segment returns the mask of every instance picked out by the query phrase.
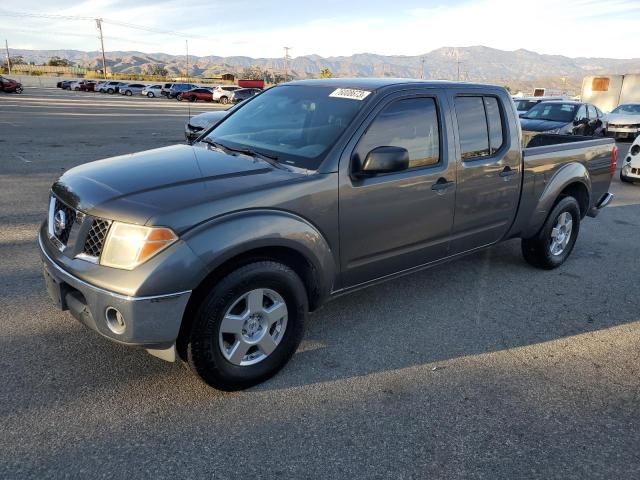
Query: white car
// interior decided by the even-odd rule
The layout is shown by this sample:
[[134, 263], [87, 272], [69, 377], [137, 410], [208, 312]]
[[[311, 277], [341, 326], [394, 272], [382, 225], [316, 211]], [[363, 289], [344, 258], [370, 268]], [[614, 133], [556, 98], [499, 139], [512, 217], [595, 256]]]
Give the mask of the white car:
[[148, 86], [141, 91], [141, 95], [146, 96], [150, 98], [159, 97], [161, 96], [162, 85], [150, 85], [152, 86]]
[[218, 86], [213, 89], [213, 93], [212, 97], [214, 102], [218, 102], [224, 104], [228, 104], [231, 100], [231, 93], [241, 88], [242, 87], [236, 86], [228, 86]]
[[637, 136], [623, 161], [620, 173], [620, 180], [623, 182], [631, 182], [640, 181], [640, 136]]
[[608, 114], [606, 115], [607, 131], [608, 134], [615, 137], [627, 137], [636, 138], [640, 133], [640, 103], [627, 103], [618, 106]]

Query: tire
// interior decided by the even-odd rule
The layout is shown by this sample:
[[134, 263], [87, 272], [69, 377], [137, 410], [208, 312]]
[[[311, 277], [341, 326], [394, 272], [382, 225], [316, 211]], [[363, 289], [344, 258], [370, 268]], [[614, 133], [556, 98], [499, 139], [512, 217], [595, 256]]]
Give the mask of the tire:
[[[573, 250], [579, 231], [581, 217], [579, 204], [574, 197], [567, 196], [560, 199], [552, 210], [540, 231], [536, 236], [528, 239], [522, 239], [522, 252], [526, 261], [534, 267], [549, 270], [556, 268], [563, 264]], [[571, 223], [568, 227], [569, 236], [555, 236], [555, 243], [552, 237], [555, 227], [559, 228], [557, 235], [563, 235], [562, 220], [569, 221], [565, 214], [570, 216]], [[558, 248], [562, 247], [560, 251], [553, 252], [554, 247]], [[559, 238], [567, 242], [558, 242]], [[566, 223], [563, 231], [567, 231]]]
[[183, 96], [181, 93], [179, 94], [175, 97], [177, 101], [181, 101], [183, 100]]
[[114, 94], [115, 92], [113, 88], [109, 88], [108, 90], [107, 88], [107, 93], [110, 94]]
[[[196, 312], [186, 346], [187, 361], [192, 369], [205, 383], [220, 390], [233, 391], [248, 388], [269, 379], [283, 367], [295, 352], [303, 336], [304, 324], [308, 310], [308, 302], [305, 288], [299, 276], [288, 266], [272, 261], [258, 261], [239, 268], [217, 283], [200, 304]], [[265, 308], [275, 308], [279, 304], [275, 315], [267, 316]], [[253, 299], [252, 306], [261, 305], [252, 310], [249, 305], [249, 291]], [[268, 353], [261, 348], [264, 341], [267, 346], [274, 349]], [[222, 333], [222, 329], [232, 330], [241, 329], [235, 333]], [[246, 340], [248, 335], [253, 335], [254, 344]], [[267, 322], [259, 327], [255, 326], [261, 322]], [[229, 323], [229, 315], [235, 319]], [[234, 357], [233, 352], [242, 352]], [[267, 297], [267, 307], [263, 306]], [[254, 316], [258, 311], [262, 314]]]
[[132, 91], [130, 90], [126, 90], [125, 93], [126, 96], [132, 96]]
[[224, 105], [228, 104], [229, 102], [228, 97], [224, 96], [222, 96], [221, 98], [220, 96], [219, 102]]
[[197, 97], [193, 96], [189, 98], [189, 101], [193, 103], [197, 102]]
[[23, 87], [17, 87], [15, 93], [20, 94], [23, 92]]
[[147, 95], [148, 98], [154, 98], [155, 96], [153, 92], [148, 92]]

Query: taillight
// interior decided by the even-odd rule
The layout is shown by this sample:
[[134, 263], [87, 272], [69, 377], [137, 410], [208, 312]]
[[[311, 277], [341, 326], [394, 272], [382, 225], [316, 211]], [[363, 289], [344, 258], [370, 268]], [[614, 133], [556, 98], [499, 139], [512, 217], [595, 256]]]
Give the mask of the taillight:
[[617, 164], [618, 154], [619, 150], [617, 145], [614, 145], [613, 150], [611, 156], [610, 170], [610, 174], [612, 177], [615, 173]]

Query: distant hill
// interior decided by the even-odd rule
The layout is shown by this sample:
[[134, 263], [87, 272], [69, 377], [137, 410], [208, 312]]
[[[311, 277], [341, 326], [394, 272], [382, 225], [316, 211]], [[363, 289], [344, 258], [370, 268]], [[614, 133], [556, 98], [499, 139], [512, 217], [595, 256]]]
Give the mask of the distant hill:
[[[558, 88], [579, 89], [583, 77], [587, 75], [610, 73], [640, 73], [640, 59], [574, 58], [557, 55], [546, 55], [526, 50], [505, 51], [482, 46], [473, 46], [460, 48], [444, 47], [419, 56], [388, 56], [366, 53], [335, 57], [321, 57], [317, 55], [300, 56], [289, 60], [290, 75], [295, 78], [317, 78], [322, 68], [329, 68], [334, 76], [345, 77], [381, 76], [421, 78], [421, 67], [424, 63], [424, 79], [457, 79], [508, 85], [515, 89], [529, 89], [535, 86]], [[240, 74], [244, 68], [255, 66], [272, 73], [284, 72], [284, 58], [267, 58], [204, 56], [189, 56], [190, 76], [212, 76], [227, 72]], [[134, 51], [113, 51], [106, 53], [108, 67], [115, 73], [138, 74], [155, 64], [160, 64], [173, 76], [185, 75], [186, 57], [160, 53], [146, 53]], [[66, 58], [79, 65], [94, 68], [101, 68], [101, 54], [97, 51], [88, 52], [76, 50], [30, 50], [12, 49], [12, 55], [21, 55], [29, 62], [44, 63], [52, 56]]]

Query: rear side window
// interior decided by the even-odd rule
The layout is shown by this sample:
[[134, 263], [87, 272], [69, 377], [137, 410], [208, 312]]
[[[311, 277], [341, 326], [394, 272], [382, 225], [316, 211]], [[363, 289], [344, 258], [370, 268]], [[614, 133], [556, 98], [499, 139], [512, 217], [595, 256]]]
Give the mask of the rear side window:
[[588, 117], [591, 119], [597, 119], [598, 117], [598, 115], [594, 106], [592, 105], [588, 105]]
[[483, 97], [457, 97], [455, 105], [460, 141], [462, 160], [468, 160], [476, 158], [485, 157], [490, 155], [489, 144], [489, 135], [487, 122], [485, 112]]
[[462, 161], [490, 156], [500, 149], [504, 143], [504, 134], [502, 112], [497, 98], [493, 97], [470, 96], [456, 97], [455, 107], [459, 133]]
[[421, 97], [395, 101], [383, 109], [373, 121], [360, 141], [356, 150], [360, 163], [362, 163], [370, 151], [381, 146], [392, 146], [405, 148], [409, 152], [410, 168], [415, 168], [435, 165], [439, 163], [440, 157], [440, 146], [438, 117], [435, 99]]

